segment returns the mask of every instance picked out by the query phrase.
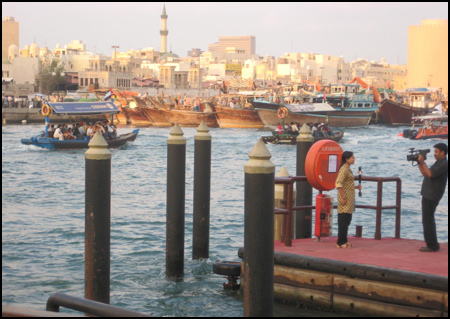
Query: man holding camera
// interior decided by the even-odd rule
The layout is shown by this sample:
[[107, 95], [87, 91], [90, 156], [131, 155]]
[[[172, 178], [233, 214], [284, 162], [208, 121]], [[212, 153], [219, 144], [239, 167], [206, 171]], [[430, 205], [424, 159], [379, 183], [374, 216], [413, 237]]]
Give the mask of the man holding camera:
[[440, 247], [437, 240], [435, 218], [435, 211], [445, 191], [448, 175], [448, 162], [446, 156], [447, 156], [448, 148], [446, 144], [442, 143], [434, 144], [434, 156], [436, 161], [429, 169], [422, 154], [418, 154], [418, 166], [424, 178], [421, 191], [422, 199], [422, 219], [424, 234], [424, 238], [427, 246], [420, 249], [421, 252], [435, 252], [439, 251]]

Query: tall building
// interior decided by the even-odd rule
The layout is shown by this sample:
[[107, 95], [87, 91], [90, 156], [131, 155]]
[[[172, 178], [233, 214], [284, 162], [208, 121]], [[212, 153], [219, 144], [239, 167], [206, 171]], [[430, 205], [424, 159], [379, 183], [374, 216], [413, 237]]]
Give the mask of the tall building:
[[224, 36], [219, 38], [219, 42], [209, 46], [209, 50], [212, 52], [227, 52], [227, 48], [234, 48], [238, 50], [245, 50], [244, 54], [255, 54], [256, 44], [256, 40], [254, 36]]
[[448, 94], [448, 20], [435, 20], [422, 20], [422, 25], [409, 26], [408, 31], [408, 59], [407, 66], [408, 72], [407, 87], [441, 87], [444, 94]]
[[2, 22], [2, 60], [8, 59], [8, 50], [11, 45], [15, 45], [18, 49], [19, 47], [19, 22], [15, 21], [14, 17], [6, 17]]
[[161, 17], [162, 26], [160, 31], [161, 39], [161, 55], [168, 52], [167, 49], [167, 37], [168, 33], [167, 26], [167, 20], [168, 16], [166, 13], [165, 5], [164, 4], [163, 11]]

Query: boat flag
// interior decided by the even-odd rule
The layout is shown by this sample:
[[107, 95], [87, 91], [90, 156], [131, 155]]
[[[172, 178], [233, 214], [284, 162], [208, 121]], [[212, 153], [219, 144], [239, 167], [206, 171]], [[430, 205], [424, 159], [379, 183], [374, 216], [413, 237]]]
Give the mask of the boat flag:
[[104, 101], [106, 101], [110, 99], [112, 95], [112, 91], [110, 88], [109, 91], [107, 91], [104, 97]]

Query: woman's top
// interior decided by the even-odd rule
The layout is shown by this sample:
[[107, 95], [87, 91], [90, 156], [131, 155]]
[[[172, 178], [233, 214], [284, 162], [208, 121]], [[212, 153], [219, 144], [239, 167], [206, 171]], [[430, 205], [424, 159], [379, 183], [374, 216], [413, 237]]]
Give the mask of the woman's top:
[[347, 200], [345, 205], [341, 204], [341, 197], [338, 191], [338, 213], [354, 213], [355, 195], [355, 191], [354, 176], [349, 166], [344, 164], [339, 170], [335, 185], [336, 188], [342, 188]]

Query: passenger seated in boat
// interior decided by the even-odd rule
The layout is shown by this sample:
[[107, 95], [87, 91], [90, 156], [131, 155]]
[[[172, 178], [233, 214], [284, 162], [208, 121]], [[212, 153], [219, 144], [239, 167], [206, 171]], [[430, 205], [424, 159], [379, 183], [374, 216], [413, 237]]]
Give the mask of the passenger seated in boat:
[[283, 132], [283, 129], [281, 125], [282, 124], [279, 124], [276, 129], [276, 132], [280, 134], [284, 133]]
[[93, 132], [93, 128], [91, 124], [87, 123], [86, 128], [86, 136], [90, 138], [92, 137], [94, 133]]
[[111, 122], [109, 121], [105, 121], [106, 125], [104, 127], [106, 134], [106, 138], [107, 140], [116, 139], [117, 137], [116, 129], [114, 125], [109, 123]]
[[76, 136], [72, 134], [72, 129], [67, 129], [65, 133], [63, 133], [64, 139], [65, 140], [75, 140], [76, 138]]
[[54, 133], [55, 127], [54, 129], [54, 124], [51, 124], [49, 129], [48, 130], [48, 138], [52, 138], [54, 137]]
[[59, 138], [57, 139], [63, 140], [64, 138], [61, 128], [62, 126], [60, 123], [55, 130], [53, 134], [54, 139], [55, 138]]
[[318, 127], [318, 123], [314, 123], [311, 130], [312, 132], [313, 137], [317, 137], [319, 136]]
[[299, 134], [299, 130], [297, 124], [293, 122], [291, 122], [291, 128], [292, 134], [297, 135]]

